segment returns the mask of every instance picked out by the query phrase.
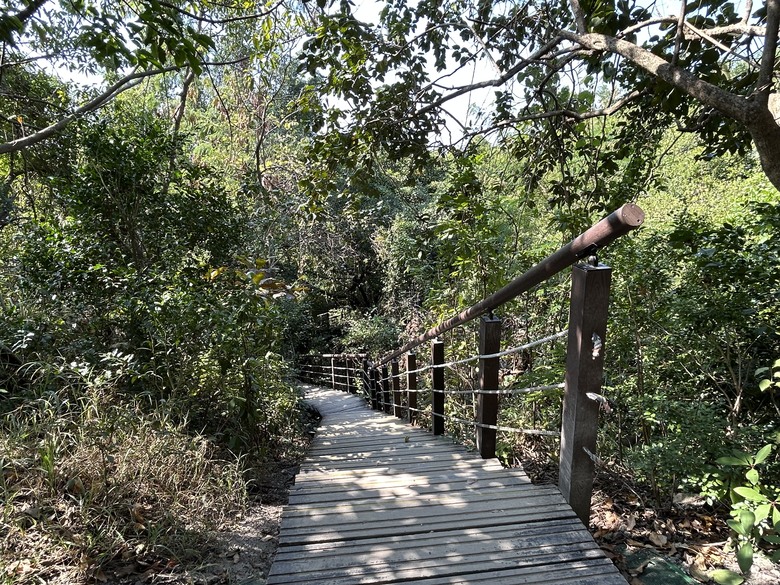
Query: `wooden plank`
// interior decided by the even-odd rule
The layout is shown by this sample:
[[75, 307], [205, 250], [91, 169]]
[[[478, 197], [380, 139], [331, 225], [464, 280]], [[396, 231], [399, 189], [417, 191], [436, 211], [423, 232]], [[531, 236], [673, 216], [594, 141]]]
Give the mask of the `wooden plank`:
[[409, 548], [414, 552], [427, 551], [437, 546], [442, 547], [464, 546], [471, 550], [478, 550], [480, 546], [491, 546], [490, 542], [498, 542], [500, 548], [515, 538], [532, 538], [539, 535], [575, 532], [582, 536], [583, 540], [591, 541], [590, 536], [578, 520], [570, 519], [553, 519], [544, 523], [534, 523], [511, 526], [494, 526], [475, 529], [467, 529], [446, 533], [421, 535], [413, 539], [403, 536], [386, 536], [358, 541], [333, 541], [325, 543], [313, 543], [280, 547], [276, 557], [282, 559], [324, 556], [340, 556], [361, 555], [374, 552], [380, 555], [402, 554]]
[[[394, 498], [408, 496], [416, 496], [434, 493], [464, 492], [512, 486], [531, 486], [530, 481], [524, 478], [510, 477], [479, 478], [470, 480], [453, 481], [445, 477], [439, 480], [434, 478], [424, 482], [419, 478], [410, 483], [407, 478], [397, 476], [385, 481], [379, 479], [371, 485], [371, 499]], [[289, 498], [290, 509], [297, 504], [336, 502], [364, 498], [366, 493], [361, 487], [325, 484], [318, 489], [314, 487], [305, 490], [301, 489], [291, 492]]]
[[571, 544], [555, 543], [546, 547], [525, 549], [522, 556], [517, 556], [517, 550], [487, 553], [465, 553], [442, 558], [425, 558], [420, 556], [402, 561], [397, 561], [391, 558], [371, 563], [370, 559], [360, 559], [361, 564], [351, 563], [329, 567], [302, 560], [295, 563], [282, 563], [278, 569], [280, 575], [288, 575], [277, 580], [278, 583], [293, 583], [308, 579], [310, 583], [319, 582], [323, 579], [342, 578], [358, 578], [360, 582], [382, 583], [440, 576], [444, 574], [460, 574], [491, 570], [507, 570], [522, 567], [536, 567], [603, 558], [602, 553], [580, 543]]
[[549, 495], [552, 490], [545, 490], [543, 486], [535, 486], [531, 484], [522, 484], [505, 489], [499, 494], [487, 489], [475, 490], [442, 491], [432, 490], [423, 494], [414, 493], [405, 498], [396, 496], [387, 502], [380, 498], [372, 497], [361, 499], [351, 498], [328, 502], [315, 501], [307, 502], [300, 502], [294, 506], [290, 506], [285, 511], [285, 516], [296, 516], [309, 515], [311, 511], [320, 509], [329, 513], [338, 513], [354, 511], [383, 510], [390, 510], [403, 507], [422, 507], [432, 505], [444, 505], [465, 504], [493, 498], [500, 494], [501, 499], [528, 497], [538, 495]]
[[369, 523], [374, 527], [388, 521], [402, 524], [407, 519], [418, 521], [440, 518], [462, 517], [468, 514], [487, 518], [494, 514], [513, 514], [518, 507], [536, 519], [548, 509], [560, 506], [560, 494], [534, 493], [513, 499], [511, 495], [501, 495], [501, 502], [497, 502], [490, 498], [479, 498], [467, 499], [450, 497], [441, 501], [406, 499], [395, 501], [379, 502], [374, 506], [365, 505], [357, 507], [346, 505], [333, 509], [314, 508], [307, 510], [299, 510], [299, 514], [285, 516], [282, 526], [287, 528], [302, 527], [309, 527], [316, 523], [324, 523], [337, 521], [339, 530], [347, 528], [354, 522], [362, 524]]
[[269, 585], [280, 583], [317, 583], [317, 585], [362, 585], [378, 583], [389, 584], [402, 582], [423, 585], [467, 585], [488, 583], [492, 585], [540, 585], [544, 584], [579, 585], [627, 585], [609, 561], [603, 558], [589, 558], [580, 560], [525, 567], [495, 567], [482, 565], [478, 562], [445, 568], [442, 575], [435, 569], [398, 568], [386, 571], [379, 582], [374, 574], [350, 575], [337, 574], [329, 577], [316, 577], [313, 581], [310, 573], [292, 577], [297, 580], [277, 581], [280, 577], [273, 571], [269, 577]]
[[[283, 519], [279, 543], [294, 544], [316, 542], [325, 542], [333, 540], [356, 540], [375, 537], [381, 535], [391, 536], [404, 534], [408, 535], [489, 526], [505, 526], [540, 520], [536, 512], [515, 511], [488, 514], [463, 512], [442, 518], [411, 518], [398, 521], [391, 519], [369, 525], [356, 521], [326, 532], [327, 527], [312, 525], [302, 528], [288, 528]], [[544, 507], [537, 511], [543, 513], [545, 519], [558, 518], [574, 518], [573, 511], [564, 503]]]

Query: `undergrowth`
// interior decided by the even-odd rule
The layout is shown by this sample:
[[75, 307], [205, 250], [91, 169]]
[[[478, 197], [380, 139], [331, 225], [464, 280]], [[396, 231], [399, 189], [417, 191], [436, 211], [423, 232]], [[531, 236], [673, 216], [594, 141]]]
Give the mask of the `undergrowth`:
[[132, 572], [153, 568], [174, 568], [180, 563], [197, 560], [212, 531], [218, 530], [244, 509], [247, 490], [240, 459], [217, 447], [208, 437], [189, 433], [184, 423], [176, 423], [160, 409], [145, 409], [139, 401], [118, 400], [98, 391], [75, 401], [64, 392], [52, 392], [22, 403], [3, 414], [0, 453], [2, 514], [0, 518], [0, 564], [3, 568], [0, 582], [20, 584], [48, 582], [80, 583], [104, 579], [114, 569]]

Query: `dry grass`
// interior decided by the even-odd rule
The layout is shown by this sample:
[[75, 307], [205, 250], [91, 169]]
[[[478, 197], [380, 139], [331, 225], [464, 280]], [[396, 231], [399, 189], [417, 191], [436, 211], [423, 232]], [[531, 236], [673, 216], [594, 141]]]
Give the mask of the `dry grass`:
[[27, 402], [5, 415], [0, 423], [0, 467], [3, 471], [0, 486], [0, 583], [86, 583], [146, 571], [174, 571], [180, 563], [197, 561], [213, 532], [241, 513], [246, 503], [246, 487], [238, 460], [228, 459], [205, 437], [188, 435], [183, 424], [174, 424], [166, 415], [145, 413], [138, 403], [126, 404], [96, 392], [73, 403], [62, 392]]

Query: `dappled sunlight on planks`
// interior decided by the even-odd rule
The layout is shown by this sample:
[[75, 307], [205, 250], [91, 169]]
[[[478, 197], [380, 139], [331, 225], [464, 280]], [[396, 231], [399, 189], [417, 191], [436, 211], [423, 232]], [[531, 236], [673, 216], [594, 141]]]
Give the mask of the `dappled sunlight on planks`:
[[496, 460], [483, 460], [450, 440], [401, 423], [398, 419], [366, 409], [358, 396], [309, 387], [307, 397], [323, 414], [322, 425], [290, 494], [290, 502], [284, 513], [278, 553], [269, 578], [269, 584], [314, 583], [318, 584], [421, 583], [427, 585], [479, 583], [497, 584], [552, 583], [622, 585], [626, 583], [594, 542], [554, 486], [534, 486], [521, 470], [504, 470]]

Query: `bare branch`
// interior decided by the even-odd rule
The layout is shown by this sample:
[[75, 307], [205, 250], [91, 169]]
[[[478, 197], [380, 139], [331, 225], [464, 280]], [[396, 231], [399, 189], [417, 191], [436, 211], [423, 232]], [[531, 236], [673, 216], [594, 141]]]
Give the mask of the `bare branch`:
[[[707, 34], [713, 37], [724, 36], [756, 36], [761, 37], [766, 36], [767, 27], [748, 25], [747, 25], [741, 23], [724, 26], [704, 29]], [[690, 33], [686, 33], [686, 38], [692, 38]], [[686, 25], [691, 26], [688, 22]]]
[[16, 152], [45, 140], [60, 131], [77, 118], [85, 114], [100, 108], [117, 95], [137, 85], [142, 80], [148, 77], [179, 69], [176, 65], [160, 69], [135, 72], [124, 77], [97, 96], [58, 121], [32, 134], [4, 143], [0, 143], [0, 154]]
[[689, 32], [686, 34], [686, 38], [695, 38], [697, 37], [705, 40], [714, 45], [714, 46], [728, 54], [732, 54], [736, 57], [752, 66], [756, 67], [759, 65], [748, 58], [734, 52], [732, 48], [725, 45], [707, 33], [711, 31], [706, 32], [699, 29], [688, 22], [684, 22], [684, 27], [692, 32], [692, 37]]
[[570, 0], [571, 9], [574, 14], [574, 17], [577, 31], [582, 34], [586, 33], [586, 25], [585, 21], [584, 12], [578, 0]]
[[604, 108], [582, 112], [563, 108], [518, 116], [511, 119], [499, 122], [487, 128], [482, 128], [466, 134], [464, 134], [464, 138], [473, 137], [481, 134], [483, 135], [495, 132], [505, 128], [514, 126], [520, 123], [541, 120], [558, 117], [562, 117], [572, 119], [578, 121], [584, 121], [596, 118], [606, 117], [615, 113], [645, 93], [637, 90], [625, 96], [616, 102], [609, 106]]
[[684, 27], [687, 3], [686, 0], [682, 0], [678, 17], [674, 52], [671, 63], [676, 64], [678, 60], [681, 47], [684, 36]]
[[536, 52], [527, 58], [520, 61], [517, 64], [495, 79], [471, 84], [458, 88], [437, 100], [421, 108], [416, 114], [422, 115], [431, 111], [439, 107], [450, 100], [478, 89], [494, 87], [499, 87], [511, 79], [526, 67], [544, 56], [557, 46], [561, 42], [561, 37], [556, 37], [536, 51]]
[[766, 0], [767, 18], [766, 32], [757, 89], [758, 94], [757, 96], [759, 104], [764, 107], [768, 106], [769, 95], [772, 91], [778, 41], [778, 30], [780, 27], [780, 0]]
[[660, 24], [674, 23], [678, 22], [676, 18], [669, 16], [664, 17], [656, 17], [635, 24], [621, 31], [617, 35], [617, 37], [622, 38], [630, 35], [644, 28]]
[[752, 11], [753, 1], [751, 0], [746, 0], [744, 9], [743, 16], [741, 23], [744, 25], [746, 25], [751, 15]]

